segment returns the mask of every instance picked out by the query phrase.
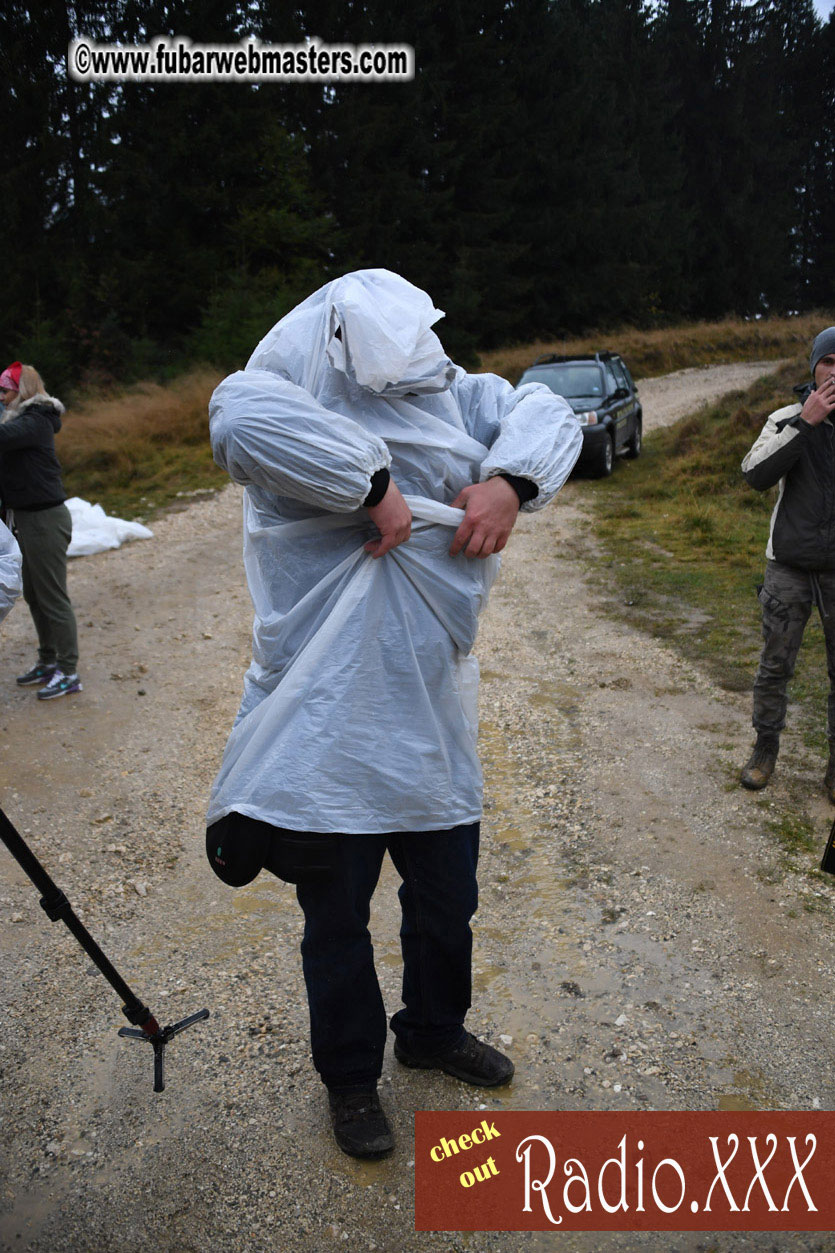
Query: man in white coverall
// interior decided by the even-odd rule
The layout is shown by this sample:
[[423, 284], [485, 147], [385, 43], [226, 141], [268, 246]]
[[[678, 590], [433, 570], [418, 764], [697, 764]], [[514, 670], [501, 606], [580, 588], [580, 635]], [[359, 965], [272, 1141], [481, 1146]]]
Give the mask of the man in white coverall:
[[252, 663], [245, 677], [243, 701], [210, 797], [209, 832], [226, 832], [218, 853], [265, 830], [277, 849], [294, 848], [293, 880], [306, 919], [301, 955], [309, 1002], [313, 1061], [327, 1087], [334, 1134], [344, 1152], [377, 1157], [392, 1148], [392, 1132], [376, 1094], [388, 1029], [368, 929], [370, 903], [387, 850], [401, 878], [403, 1007], [391, 1018], [396, 1058], [407, 1066], [439, 1069], [473, 1085], [507, 1083], [514, 1072], [510, 1060], [463, 1029], [471, 992], [471, 918], [477, 906], [476, 874], [482, 783], [476, 748], [477, 662], [470, 656], [479, 617], [519, 510], [544, 507], [562, 486], [580, 452], [581, 432], [568, 404], [539, 384], [515, 390], [499, 376], [469, 375], [451, 363], [431, 327], [442, 316], [426, 294], [388, 270], [356, 271], [324, 286], [279, 322], [257, 347], [246, 367], [222, 381], [210, 401], [211, 435], [215, 458], [244, 491], [245, 564], [255, 611]]

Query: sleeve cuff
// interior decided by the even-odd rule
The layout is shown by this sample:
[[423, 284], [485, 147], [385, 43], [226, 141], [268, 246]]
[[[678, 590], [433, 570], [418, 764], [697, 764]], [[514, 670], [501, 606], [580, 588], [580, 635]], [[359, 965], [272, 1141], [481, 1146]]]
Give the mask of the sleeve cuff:
[[537, 497], [539, 493], [538, 485], [530, 479], [501, 472], [498, 476], [507, 481], [514, 490], [519, 498], [520, 506]]
[[390, 472], [386, 466], [372, 473], [370, 490], [363, 502], [363, 507], [368, 508], [374, 507], [381, 502], [388, 488], [390, 481]]

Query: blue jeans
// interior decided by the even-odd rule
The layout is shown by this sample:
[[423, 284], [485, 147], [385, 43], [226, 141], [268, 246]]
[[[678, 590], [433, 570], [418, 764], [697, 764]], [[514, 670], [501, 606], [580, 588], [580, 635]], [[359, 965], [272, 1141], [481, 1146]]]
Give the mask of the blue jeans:
[[345, 834], [338, 838], [338, 871], [326, 881], [297, 884], [297, 895], [306, 919], [301, 949], [309, 1006], [313, 1062], [324, 1083], [333, 1091], [372, 1089], [380, 1076], [387, 1033], [386, 1015], [375, 969], [369, 929], [370, 903], [387, 850], [402, 880], [399, 892], [402, 915], [401, 944], [404, 966], [402, 993], [404, 1007], [392, 1016], [390, 1026], [408, 1053], [425, 1059], [455, 1044], [464, 1036], [463, 1023], [471, 1002], [471, 919], [477, 907], [476, 873], [479, 839], [478, 822], [447, 830], [376, 835]]

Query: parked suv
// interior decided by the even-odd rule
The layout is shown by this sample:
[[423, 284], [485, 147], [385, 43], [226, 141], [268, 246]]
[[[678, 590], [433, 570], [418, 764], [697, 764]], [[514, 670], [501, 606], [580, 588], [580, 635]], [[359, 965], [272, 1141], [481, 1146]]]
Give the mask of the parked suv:
[[621, 453], [633, 459], [640, 454], [642, 437], [642, 409], [637, 397], [637, 390], [625, 362], [615, 353], [605, 351], [587, 355], [562, 356], [551, 354], [540, 356], [523, 374], [517, 386], [534, 382], [544, 383], [551, 390], [565, 398], [572, 407], [583, 429], [583, 446], [577, 468], [598, 477], [608, 476], [613, 470], [615, 454]]

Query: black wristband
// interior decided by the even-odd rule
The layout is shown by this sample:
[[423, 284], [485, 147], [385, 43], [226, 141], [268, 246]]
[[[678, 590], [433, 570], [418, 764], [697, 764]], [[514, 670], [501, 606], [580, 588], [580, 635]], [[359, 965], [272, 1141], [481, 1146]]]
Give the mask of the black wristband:
[[535, 498], [539, 492], [538, 484], [527, 478], [511, 475], [507, 473], [501, 473], [496, 477], [502, 477], [514, 490], [519, 498], [520, 506]]
[[380, 503], [388, 488], [390, 480], [390, 471], [385, 467], [372, 474], [370, 490], [362, 505], [367, 508], [373, 507]]

